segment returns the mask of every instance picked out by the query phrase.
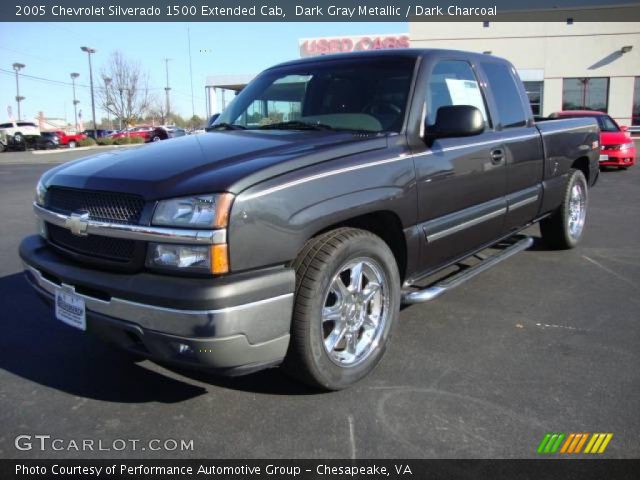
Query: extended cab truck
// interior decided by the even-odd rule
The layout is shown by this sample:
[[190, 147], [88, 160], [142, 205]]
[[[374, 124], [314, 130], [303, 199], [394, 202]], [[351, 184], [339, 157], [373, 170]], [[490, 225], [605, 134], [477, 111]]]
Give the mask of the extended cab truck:
[[[427, 301], [532, 244], [532, 238], [515, 234], [540, 220], [543, 241], [556, 248], [572, 248], [580, 240], [585, 222], [588, 187], [597, 182], [599, 149], [597, 123], [591, 119], [554, 120], [535, 125], [521, 81], [510, 63], [497, 57], [454, 51], [412, 49], [339, 55], [293, 61], [266, 70], [242, 91], [216, 121], [214, 132], [157, 143], [132, 151], [106, 153], [57, 167], [44, 174], [38, 184], [34, 209], [39, 221], [39, 234], [25, 238], [19, 249], [30, 283], [46, 299], [54, 304], [57, 318], [143, 356], [162, 361], [236, 374], [281, 364], [292, 376], [324, 389], [341, 389], [371, 372], [383, 354], [402, 304]], [[426, 278], [498, 242], [505, 248], [474, 266], [424, 288], [414, 287]]]

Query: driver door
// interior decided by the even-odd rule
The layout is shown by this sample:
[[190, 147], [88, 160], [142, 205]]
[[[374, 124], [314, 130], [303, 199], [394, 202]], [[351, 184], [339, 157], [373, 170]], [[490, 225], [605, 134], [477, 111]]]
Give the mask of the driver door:
[[427, 78], [428, 83], [425, 104], [425, 130], [435, 123], [438, 108], [450, 105], [470, 105], [479, 109], [484, 116], [486, 128], [482, 134], [466, 137], [438, 138], [427, 144], [415, 158], [418, 186], [418, 223], [422, 236], [421, 255], [421, 271], [433, 270], [456, 259], [484, 245], [500, 236], [502, 231], [506, 212], [506, 178], [505, 157], [501, 134], [493, 130], [484, 95], [473, 68], [466, 60], [442, 59], [436, 62]]

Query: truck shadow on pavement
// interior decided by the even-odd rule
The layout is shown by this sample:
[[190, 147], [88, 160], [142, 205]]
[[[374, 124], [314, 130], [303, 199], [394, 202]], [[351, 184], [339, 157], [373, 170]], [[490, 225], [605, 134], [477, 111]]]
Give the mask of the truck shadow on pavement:
[[[22, 273], [0, 278], [0, 304], [2, 308], [0, 346], [0, 368], [12, 374], [48, 387], [57, 389], [72, 395], [105, 401], [127, 403], [143, 403], [150, 402], [175, 403], [190, 399], [206, 393], [206, 389], [168, 377], [134, 364], [124, 356], [98, 341], [55, 320], [51, 309], [44, 304], [31, 289]], [[6, 378], [3, 386], [8, 387]]]
[[[0, 345], [0, 368], [27, 380], [77, 396], [104, 401], [124, 403], [144, 403], [148, 402], [175, 403], [185, 401], [207, 393], [207, 388], [165, 375], [131, 361], [127, 354], [111, 348], [98, 339], [63, 324], [55, 319], [52, 308], [44, 303], [30, 287], [21, 272], [0, 278], [0, 303], [2, 307]], [[165, 367], [182, 376], [211, 386], [256, 393], [279, 394], [308, 394], [317, 393], [289, 379], [276, 369], [267, 370], [241, 377], [223, 377], [201, 372]]]
[[168, 367], [186, 377], [218, 387], [234, 390], [261, 394], [276, 395], [313, 395], [322, 394], [327, 392], [308, 387], [287, 377], [279, 368], [270, 368], [246, 375], [232, 377], [218, 376], [204, 372], [180, 369]]

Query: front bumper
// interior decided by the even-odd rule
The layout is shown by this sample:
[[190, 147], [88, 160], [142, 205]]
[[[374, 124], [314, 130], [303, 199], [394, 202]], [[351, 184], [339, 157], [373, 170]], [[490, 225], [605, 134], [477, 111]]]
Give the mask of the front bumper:
[[634, 149], [624, 151], [603, 151], [602, 154], [608, 156], [608, 159], [599, 162], [599, 166], [611, 166], [626, 167], [634, 165], [636, 161], [636, 150]]
[[288, 348], [295, 276], [291, 269], [275, 268], [217, 278], [198, 278], [176, 277], [148, 273], [126, 274], [96, 270], [74, 263], [58, 254], [39, 235], [25, 238], [20, 246], [20, 255], [24, 263], [27, 278], [36, 291], [49, 303], [53, 303], [56, 291], [61, 288], [74, 290], [86, 302], [87, 330], [120, 347], [158, 361], [215, 370], [231, 374], [244, 373], [280, 363], [284, 357]]

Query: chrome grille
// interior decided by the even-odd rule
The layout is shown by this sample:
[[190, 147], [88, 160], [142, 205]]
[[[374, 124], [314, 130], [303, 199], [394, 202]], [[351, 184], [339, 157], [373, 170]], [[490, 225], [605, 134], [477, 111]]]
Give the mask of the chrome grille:
[[45, 205], [50, 210], [66, 214], [81, 211], [88, 211], [91, 220], [122, 224], [138, 224], [144, 205], [144, 200], [136, 195], [65, 188], [53, 187], [46, 192]]
[[66, 229], [52, 224], [47, 224], [47, 233], [48, 239], [53, 245], [75, 253], [104, 259], [119, 262], [129, 262], [133, 260], [136, 249], [136, 242], [131, 240], [92, 235], [82, 236], [76, 236]]

